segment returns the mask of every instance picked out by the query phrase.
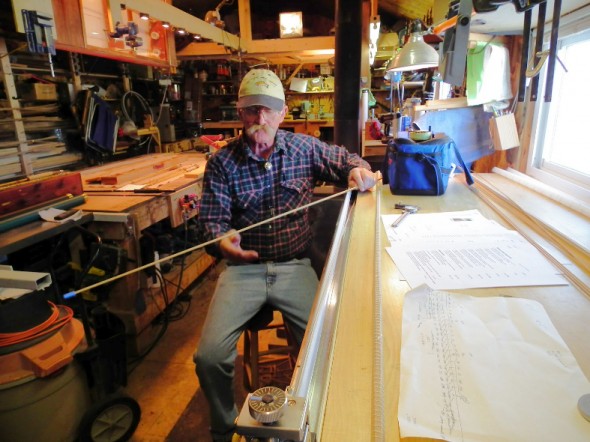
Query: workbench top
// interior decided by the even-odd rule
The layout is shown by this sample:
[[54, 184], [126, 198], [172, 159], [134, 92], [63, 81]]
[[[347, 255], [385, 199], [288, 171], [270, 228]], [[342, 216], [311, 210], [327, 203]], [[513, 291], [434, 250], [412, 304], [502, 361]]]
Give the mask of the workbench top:
[[132, 190], [137, 193], [148, 193], [173, 192], [186, 186], [202, 178], [206, 162], [204, 153], [193, 152], [182, 152], [180, 153], [162, 153], [150, 154], [89, 168], [81, 172], [83, 188], [84, 192], [115, 192]]
[[[354, 212], [350, 243], [346, 252], [346, 271], [341, 293], [337, 328], [334, 335], [333, 355], [323, 418], [321, 441], [353, 440], [358, 442], [374, 440], [372, 430], [375, 423], [372, 409], [374, 388], [372, 384], [374, 377], [374, 315], [375, 234], [376, 192], [368, 192], [358, 195]], [[590, 345], [587, 338], [587, 321], [590, 316], [590, 299], [572, 283], [560, 286], [546, 286], [483, 288], [452, 291], [480, 297], [495, 296], [508, 296], [535, 300], [542, 304], [553, 323], [577, 360], [586, 377], [590, 377]], [[400, 441], [398, 418], [398, 402], [400, 390], [400, 359], [403, 303], [405, 294], [411, 289], [386, 251], [385, 244], [381, 244], [381, 273], [384, 377], [381, 387], [384, 393], [385, 441]], [[442, 196], [393, 196], [385, 186], [381, 193], [381, 214], [395, 213], [394, 204], [398, 202], [419, 205], [422, 213], [477, 209], [486, 217], [510, 228], [506, 221], [516, 219], [515, 214], [503, 218], [482, 194], [483, 189], [478, 183], [470, 188], [464, 184], [464, 180], [457, 176], [451, 180], [446, 194]], [[556, 258], [564, 267], [573, 267], [572, 261], [556, 253]], [[384, 243], [388, 241], [382, 231], [381, 236]], [[517, 185], [513, 185], [515, 195]]]

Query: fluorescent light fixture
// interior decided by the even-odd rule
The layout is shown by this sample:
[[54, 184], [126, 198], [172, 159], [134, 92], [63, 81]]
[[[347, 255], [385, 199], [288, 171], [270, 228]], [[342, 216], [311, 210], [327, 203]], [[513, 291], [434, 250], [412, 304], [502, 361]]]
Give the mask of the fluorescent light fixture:
[[369, 57], [370, 65], [373, 65], [376, 56], [378, 45], [377, 47], [377, 43], [379, 39], [380, 31], [380, 16], [372, 16], [369, 26]]
[[387, 71], [409, 71], [437, 67], [439, 64], [439, 56], [436, 50], [428, 44], [424, 42], [423, 35], [425, 33], [421, 31], [421, 25], [419, 21], [415, 21], [413, 27], [413, 32], [411, 33], [409, 42], [399, 51]]
[[285, 12], [279, 14], [280, 34], [280, 38], [303, 37], [303, 31], [302, 12]]

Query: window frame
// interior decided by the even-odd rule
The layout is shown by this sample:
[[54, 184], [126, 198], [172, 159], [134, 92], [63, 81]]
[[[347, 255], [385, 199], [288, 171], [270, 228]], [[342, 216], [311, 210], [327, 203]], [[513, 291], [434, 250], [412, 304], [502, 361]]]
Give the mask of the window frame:
[[[545, 129], [551, 103], [545, 103], [543, 98], [544, 86], [546, 82], [547, 66], [547, 61], [540, 72], [539, 84], [543, 89], [538, 92], [539, 101], [527, 103], [532, 107], [532, 126], [530, 144], [527, 157], [526, 174], [544, 183], [569, 194], [580, 201], [590, 204], [590, 176], [585, 175], [551, 162], [546, 162], [542, 159]], [[558, 44], [561, 47], [565, 41], [572, 43], [576, 40], [590, 38], [590, 12], [590, 6], [586, 6], [565, 16], [560, 21]], [[544, 35], [544, 49], [549, 49], [550, 29]], [[555, 63], [555, 69], [562, 69], [559, 63]]]

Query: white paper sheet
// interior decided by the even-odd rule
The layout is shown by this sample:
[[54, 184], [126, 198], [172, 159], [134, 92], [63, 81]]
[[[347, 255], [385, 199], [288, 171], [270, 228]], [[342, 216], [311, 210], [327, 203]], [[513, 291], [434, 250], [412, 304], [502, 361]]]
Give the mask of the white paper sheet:
[[39, 215], [42, 220], [61, 224], [71, 220], [79, 220], [82, 216], [82, 211], [79, 210], [74, 213], [68, 217], [64, 219], [60, 220], [55, 219], [55, 217], [62, 214], [66, 212], [66, 210], [59, 209], [55, 208], [49, 208], [44, 210], [39, 211]]
[[132, 191], [141, 189], [145, 187], [147, 185], [143, 184], [127, 184], [117, 189], [119, 191]]
[[395, 215], [382, 216], [392, 247], [385, 248], [412, 289], [424, 284], [439, 290], [517, 286], [566, 285], [567, 281], [549, 261], [533, 246], [517, 232], [508, 230], [493, 221], [487, 219], [477, 211], [465, 211], [428, 214], [410, 214], [395, 230], [390, 227]]
[[392, 245], [400, 241], [411, 239], [423, 239], [447, 237], [458, 240], [462, 237], [471, 236], [479, 236], [502, 232], [507, 230], [495, 221], [486, 218], [477, 210], [433, 213], [424, 214], [418, 213], [409, 215], [402, 221], [398, 227], [392, 229], [391, 225], [400, 215], [396, 214], [382, 215], [382, 219], [388, 239]]
[[401, 437], [425, 437], [454, 441], [571, 441], [590, 441], [590, 425], [577, 410], [577, 402], [580, 396], [590, 391], [590, 385], [567, 346], [554, 327], [542, 306], [535, 301], [500, 297], [481, 298], [436, 291], [422, 285], [406, 295], [403, 310], [400, 391], [398, 415]]

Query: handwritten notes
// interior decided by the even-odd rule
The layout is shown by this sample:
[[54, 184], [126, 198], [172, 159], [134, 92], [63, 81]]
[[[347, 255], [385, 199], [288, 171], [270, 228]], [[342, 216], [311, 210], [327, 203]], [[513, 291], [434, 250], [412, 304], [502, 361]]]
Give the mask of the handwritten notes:
[[500, 297], [481, 298], [438, 291], [422, 286], [406, 294], [403, 311], [400, 392], [398, 418], [402, 437], [425, 437], [454, 441], [536, 441], [547, 440], [590, 441], [590, 426], [577, 411], [577, 399], [590, 390], [590, 384], [540, 304], [530, 300]]

